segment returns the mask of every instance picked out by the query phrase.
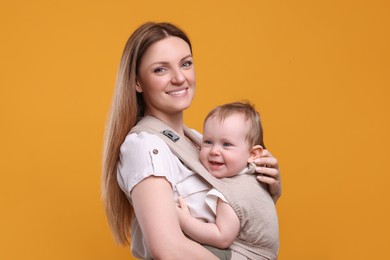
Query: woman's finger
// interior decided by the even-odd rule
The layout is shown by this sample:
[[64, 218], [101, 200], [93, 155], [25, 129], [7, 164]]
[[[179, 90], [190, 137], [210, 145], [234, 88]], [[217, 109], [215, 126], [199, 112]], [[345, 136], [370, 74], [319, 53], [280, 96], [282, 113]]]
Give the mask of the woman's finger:
[[261, 157], [273, 157], [273, 156], [267, 149], [263, 149], [262, 152]]
[[260, 182], [265, 183], [269, 185], [273, 185], [277, 183], [278, 182], [275, 178], [269, 177], [265, 175], [261, 175], [257, 176], [257, 178]]
[[264, 167], [256, 167], [256, 172], [263, 175], [273, 178], [277, 180], [278, 180], [280, 175], [278, 170], [274, 168]]
[[273, 168], [278, 168], [278, 163], [277, 159], [273, 156], [272, 155], [268, 150], [263, 150], [260, 158], [257, 158], [254, 162], [259, 166], [265, 166]]
[[256, 178], [261, 182], [267, 184], [270, 194], [274, 202], [275, 204], [281, 195], [282, 191], [280, 180], [276, 180], [275, 178], [260, 175]]
[[278, 162], [276, 158], [272, 157], [260, 157], [262, 158], [258, 158], [255, 160], [254, 161], [256, 165], [266, 167], [273, 168], [277, 168], [278, 166]]

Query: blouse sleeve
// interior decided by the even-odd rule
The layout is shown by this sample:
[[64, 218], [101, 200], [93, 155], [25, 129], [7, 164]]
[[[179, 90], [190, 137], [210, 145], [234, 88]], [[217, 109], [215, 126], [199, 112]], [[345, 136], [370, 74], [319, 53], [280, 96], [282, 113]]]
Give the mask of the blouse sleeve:
[[218, 198], [227, 203], [228, 203], [227, 199], [225, 198], [223, 194], [216, 189], [212, 188], [206, 195], [206, 200], [205, 198], [206, 203], [211, 210], [216, 215], [217, 204]]
[[177, 181], [177, 173], [178, 169], [176, 160], [179, 160], [171, 151], [165, 142], [157, 136], [146, 132], [141, 132], [137, 134], [133, 133], [128, 135], [125, 140], [120, 149], [120, 156], [118, 165], [117, 180], [122, 190], [130, 197], [131, 189], [144, 179], [150, 176], [158, 176], [165, 177], [171, 184], [173, 188]]

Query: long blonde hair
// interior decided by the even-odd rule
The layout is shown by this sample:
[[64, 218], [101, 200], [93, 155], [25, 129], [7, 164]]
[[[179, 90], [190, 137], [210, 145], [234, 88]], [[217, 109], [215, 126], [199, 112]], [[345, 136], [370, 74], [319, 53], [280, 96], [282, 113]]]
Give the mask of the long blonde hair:
[[120, 147], [124, 141], [127, 134], [143, 115], [145, 107], [143, 99], [141, 94], [137, 93], [135, 89], [139, 66], [143, 56], [146, 51], [152, 44], [170, 36], [179, 37], [187, 42], [192, 53], [191, 43], [189, 39], [183, 31], [170, 23], [157, 23], [149, 22], [140, 26], [129, 38], [124, 49], [117, 74], [115, 89], [105, 131], [105, 138], [103, 154], [102, 195], [102, 196], [109, 225], [117, 243], [122, 245], [129, 244], [131, 218], [133, 213], [133, 209], [124, 192], [121, 190], [117, 181], [117, 166], [119, 159]]

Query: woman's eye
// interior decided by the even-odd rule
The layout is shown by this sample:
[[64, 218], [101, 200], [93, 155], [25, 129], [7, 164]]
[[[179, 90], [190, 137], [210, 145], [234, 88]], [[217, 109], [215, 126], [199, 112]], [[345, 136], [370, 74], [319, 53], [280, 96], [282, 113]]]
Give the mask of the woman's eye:
[[191, 61], [185, 61], [182, 66], [185, 67], [189, 67], [194, 63]]
[[162, 67], [157, 67], [159, 68], [156, 68], [152, 71], [155, 73], [161, 73], [165, 71], [166, 71], [166, 69]]

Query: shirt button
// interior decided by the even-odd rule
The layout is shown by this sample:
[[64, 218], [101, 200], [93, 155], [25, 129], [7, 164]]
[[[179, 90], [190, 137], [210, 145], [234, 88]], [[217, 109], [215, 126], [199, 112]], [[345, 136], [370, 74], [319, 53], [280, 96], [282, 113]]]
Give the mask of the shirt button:
[[158, 150], [157, 149], [153, 149], [153, 154], [158, 154]]

